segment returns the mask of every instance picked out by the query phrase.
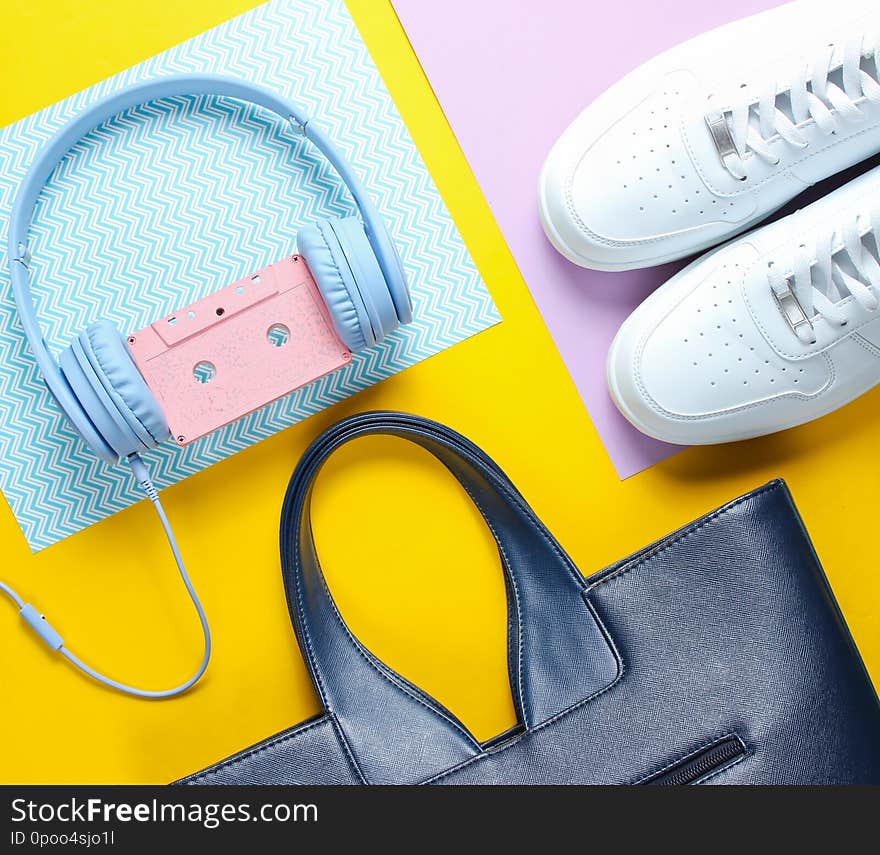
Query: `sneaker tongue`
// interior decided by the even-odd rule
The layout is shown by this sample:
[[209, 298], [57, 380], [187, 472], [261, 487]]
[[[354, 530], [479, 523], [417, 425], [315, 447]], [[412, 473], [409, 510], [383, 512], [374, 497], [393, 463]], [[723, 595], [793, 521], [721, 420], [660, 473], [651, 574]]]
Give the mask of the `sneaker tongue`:
[[[790, 91], [792, 82], [809, 61], [801, 59], [795, 62], [791, 62], [776, 67], [773, 74], [768, 74], [763, 83], [764, 87], [775, 78], [778, 90], [775, 102], [775, 109], [782, 113], [794, 124], [798, 124], [799, 120], [794, 113]], [[756, 98], [750, 103], [748, 125], [750, 130], [762, 137], [759, 102], [756, 97], [761, 91], [761, 82], [754, 81], [746, 84], [741, 84], [727, 102], [731, 105], [742, 102], [743, 92], [747, 91], [750, 97]], [[832, 85], [843, 89], [843, 50], [838, 46], [834, 46], [827, 76], [828, 85]], [[733, 114], [729, 109], [725, 114], [732, 134], [733, 132]], [[812, 92], [811, 68], [807, 68], [807, 90]]]
[[[803, 282], [803, 287], [811, 287], [816, 291], [824, 295], [830, 302], [836, 303], [852, 295], [846, 284], [846, 280], [841, 277], [826, 277], [822, 271], [820, 265], [816, 264], [811, 267], [810, 274], [810, 283]], [[862, 281], [862, 277], [846, 250], [842, 248], [833, 254], [832, 259], [833, 267], [857, 281]], [[880, 258], [880, 248], [874, 235], [870, 232], [862, 238], [862, 246], [876, 258]]]

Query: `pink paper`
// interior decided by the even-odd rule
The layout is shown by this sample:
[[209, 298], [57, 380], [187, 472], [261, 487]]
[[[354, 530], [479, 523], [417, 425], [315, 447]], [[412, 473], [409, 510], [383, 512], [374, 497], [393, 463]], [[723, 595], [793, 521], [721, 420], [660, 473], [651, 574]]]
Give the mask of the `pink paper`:
[[680, 265], [623, 273], [602, 273], [580, 269], [559, 256], [546, 241], [537, 216], [536, 192], [539, 169], [554, 140], [585, 105], [634, 67], [675, 44], [721, 24], [778, 5], [772, 0], [742, 0], [734, 7], [691, 0], [633, 0], [608, 5], [577, 0], [457, 0], [391, 0], [451, 126], [469, 162], [620, 478], [625, 478], [676, 452], [677, 448], [644, 437], [626, 422], [609, 399], [604, 378], [605, 354], [621, 322], [648, 293], [668, 278]]

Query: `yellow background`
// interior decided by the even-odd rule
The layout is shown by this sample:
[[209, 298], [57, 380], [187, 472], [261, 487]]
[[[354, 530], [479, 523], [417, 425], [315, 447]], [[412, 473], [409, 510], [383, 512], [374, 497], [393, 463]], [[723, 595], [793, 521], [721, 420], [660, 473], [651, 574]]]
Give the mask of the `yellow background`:
[[[182, 699], [150, 704], [97, 688], [47, 652], [20, 626], [12, 606], [0, 602], [0, 782], [163, 782], [184, 775], [313, 714], [319, 709], [289, 625], [279, 573], [277, 520], [287, 480], [304, 447], [320, 430], [347, 414], [379, 407], [406, 410], [442, 420], [472, 438], [501, 464], [585, 573], [592, 572], [777, 474], [787, 478], [875, 684], [880, 680], [880, 575], [876, 573], [880, 395], [876, 390], [833, 416], [787, 433], [728, 447], [691, 449], [625, 482], [619, 482], [388, 1], [350, 0], [352, 14], [504, 318], [504, 323], [165, 491], [163, 499], [214, 630], [215, 654], [206, 680]], [[504, 587], [491, 539], [457, 485], [428, 456], [399, 442], [368, 438], [348, 447], [328, 465], [317, 489], [315, 519], [322, 559], [332, 590], [351, 628], [377, 655], [451, 708], [483, 740], [515, 722], [506, 676]], [[143, 503], [32, 557], [7, 506], [0, 508], [0, 576], [46, 613], [77, 654], [109, 674], [149, 688], [175, 684], [192, 672], [200, 646], [198, 629], [149, 506]], [[247, 0], [114, 0], [15, 0], [4, 4], [0, 43], [0, 125], [5, 125], [257, 5]]]

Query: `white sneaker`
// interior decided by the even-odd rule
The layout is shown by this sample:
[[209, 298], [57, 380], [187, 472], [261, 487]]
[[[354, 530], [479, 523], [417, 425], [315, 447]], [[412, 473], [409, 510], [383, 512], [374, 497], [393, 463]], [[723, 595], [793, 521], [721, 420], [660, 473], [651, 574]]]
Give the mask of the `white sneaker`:
[[544, 166], [539, 185], [539, 210], [546, 234], [557, 249], [577, 265], [604, 270], [620, 270], [655, 265], [691, 255], [743, 232], [788, 202], [807, 187], [880, 151], [880, 13], [874, 0], [800, 0], [706, 33], [657, 57], [614, 85], [576, 119], [557, 141]]
[[667, 443], [706, 444], [738, 440], [782, 430], [812, 420], [843, 406], [880, 381], [880, 167], [795, 214], [738, 239], [697, 260], [653, 293], [623, 324], [608, 354], [607, 375], [610, 392], [621, 412], [641, 431]]

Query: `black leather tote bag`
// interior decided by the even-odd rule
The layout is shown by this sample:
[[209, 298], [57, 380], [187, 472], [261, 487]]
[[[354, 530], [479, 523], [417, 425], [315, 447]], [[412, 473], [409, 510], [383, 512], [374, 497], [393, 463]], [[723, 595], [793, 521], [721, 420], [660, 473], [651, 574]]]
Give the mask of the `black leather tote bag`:
[[[281, 518], [281, 552], [284, 584], [295, 631], [325, 713], [184, 780], [191, 784], [561, 784], [651, 783], [798, 784], [880, 783], [880, 705], [784, 483], [775, 480], [638, 553], [585, 579], [503, 473], [479, 448], [447, 427], [410, 415], [376, 412], [349, 418], [330, 428], [310, 446], [292, 476]], [[340, 445], [365, 434], [391, 434], [420, 445], [443, 462], [476, 503], [497, 542], [507, 586], [510, 682], [519, 726], [482, 745], [449, 710], [378, 660], [353, 637], [335, 606], [319, 567], [309, 519], [311, 486], [325, 459]]]

